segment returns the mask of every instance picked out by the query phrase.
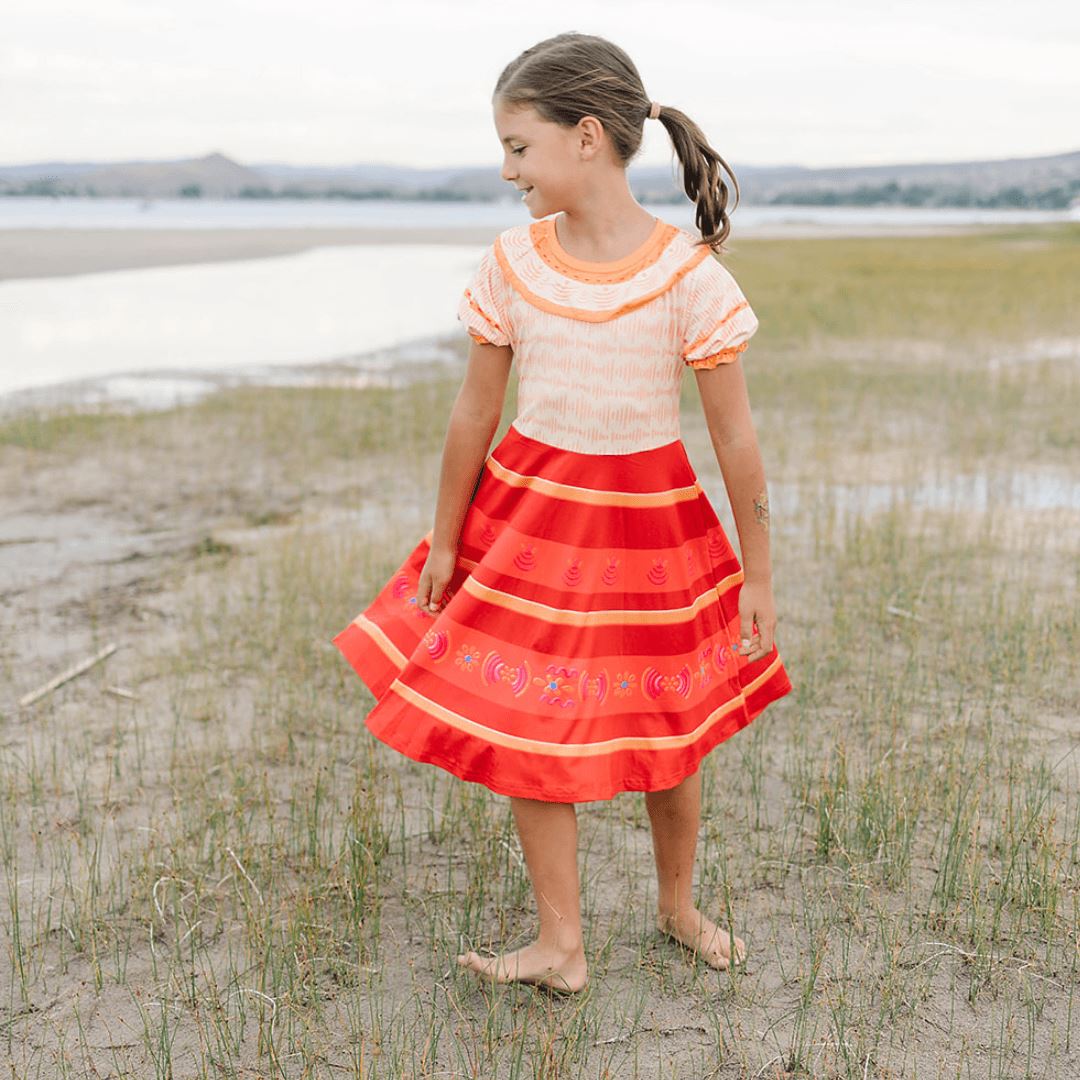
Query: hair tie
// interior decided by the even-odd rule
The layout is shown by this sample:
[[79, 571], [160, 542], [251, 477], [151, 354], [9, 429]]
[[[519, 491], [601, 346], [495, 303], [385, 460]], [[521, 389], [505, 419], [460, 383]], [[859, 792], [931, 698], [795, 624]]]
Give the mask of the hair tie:
[[661, 108], [660, 102], [655, 101], [650, 101], [650, 110], [648, 116], [651, 119], [658, 119]]

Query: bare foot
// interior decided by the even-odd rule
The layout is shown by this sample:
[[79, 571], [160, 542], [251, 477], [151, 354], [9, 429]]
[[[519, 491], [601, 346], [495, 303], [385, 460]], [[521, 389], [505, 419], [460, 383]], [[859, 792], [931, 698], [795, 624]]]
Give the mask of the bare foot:
[[[681, 942], [717, 969], [726, 970], [731, 962], [729, 933], [706, 918], [695, 908], [690, 908], [675, 914], [657, 914], [657, 926], [659, 930]], [[735, 935], [735, 962], [738, 966], [744, 963], [746, 954], [745, 942]]]
[[457, 956], [458, 963], [473, 970], [491, 981], [501, 983], [516, 981], [535, 984], [568, 994], [579, 991], [587, 985], [587, 965], [582, 945], [571, 951], [560, 951], [535, 942], [515, 951], [486, 958], [471, 950]]

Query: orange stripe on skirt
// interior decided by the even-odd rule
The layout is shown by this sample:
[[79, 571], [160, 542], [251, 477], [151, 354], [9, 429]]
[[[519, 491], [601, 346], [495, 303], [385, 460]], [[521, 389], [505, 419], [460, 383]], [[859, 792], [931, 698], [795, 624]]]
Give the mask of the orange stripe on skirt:
[[622, 791], [654, 791], [673, 787], [697, 770], [703, 757], [793, 688], [777, 650], [751, 664], [738, 655], [741, 566], [678, 438], [658, 448], [622, 455], [594, 455], [565, 450], [524, 435], [513, 426], [488, 455], [463, 523], [455, 567], [441, 612], [421, 610], [415, 596], [432, 535], [425, 535], [369, 605], [332, 641], [377, 699], [365, 725], [379, 740], [416, 761], [430, 763], [500, 794], [561, 802], [605, 800]]

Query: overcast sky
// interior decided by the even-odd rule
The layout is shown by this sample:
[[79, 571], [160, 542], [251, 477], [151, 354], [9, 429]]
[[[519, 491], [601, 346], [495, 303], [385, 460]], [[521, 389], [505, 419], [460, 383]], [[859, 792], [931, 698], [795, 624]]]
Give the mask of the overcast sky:
[[[515, 2], [320, 0], [188, 0], [166, 4], [157, 0], [3, 0], [3, 33], [0, 37], [0, 162], [173, 159], [220, 151], [245, 164], [274, 161], [298, 164], [378, 163], [422, 166], [497, 165], [501, 156], [488, 102], [502, 66], [538, 40], [569, 29], [604, 36], [626, 49], [639, 69], [648, 95], [692, 115], [729, 163], [823, 166], [1022, 157], [1080, 150], [1080, 2], [1036, 0], [1023, 6], [998, 0], [815, 0], [745, 0], [741, 2], [546, 0], [534, 6]], [[649, 121], [641, 164], [669, 164], [672, 148], [662, 125]]]

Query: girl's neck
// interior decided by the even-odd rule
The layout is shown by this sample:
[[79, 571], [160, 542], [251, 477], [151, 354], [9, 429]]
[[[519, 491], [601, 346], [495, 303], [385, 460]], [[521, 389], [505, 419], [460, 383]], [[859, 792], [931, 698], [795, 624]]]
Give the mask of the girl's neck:
[[656, 225], [657, 218], [634, 201], [624, 209], [613, 212], [609, 209], [598, 215], [589, 215], [587, 219], [563, 210], [555, 219], [554, 225], [557, 242], [564, 252], [583, 261], [616, 261], [638, 250], [648, 239]]

